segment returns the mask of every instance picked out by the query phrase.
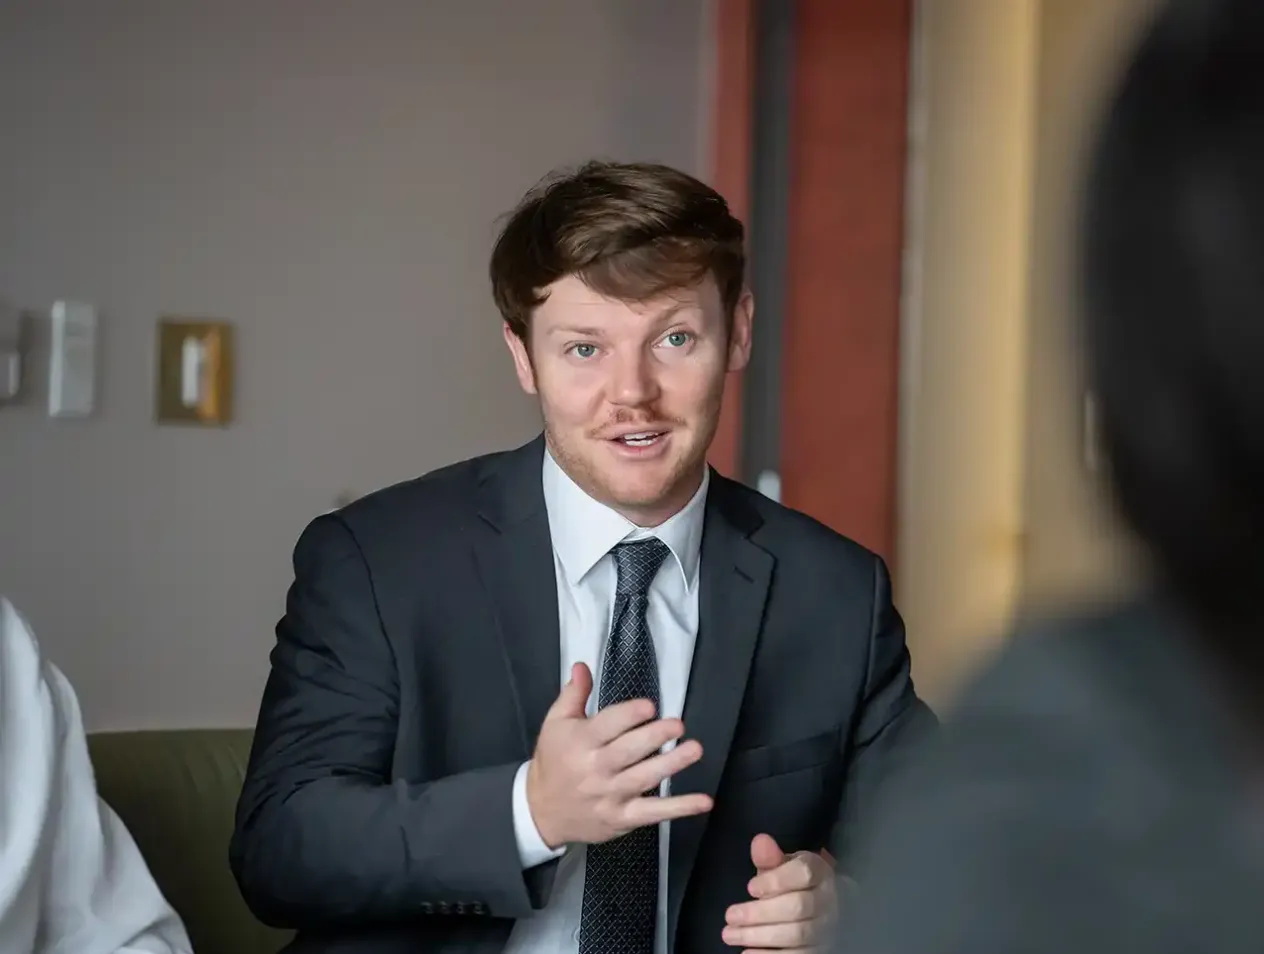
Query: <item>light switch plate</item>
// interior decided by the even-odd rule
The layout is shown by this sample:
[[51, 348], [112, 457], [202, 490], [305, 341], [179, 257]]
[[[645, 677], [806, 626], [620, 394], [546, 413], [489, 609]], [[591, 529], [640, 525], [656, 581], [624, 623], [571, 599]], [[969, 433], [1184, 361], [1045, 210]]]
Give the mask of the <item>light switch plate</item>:
[[70, 301], [56, 301], [51, 310], [51, 335], [49, 376], [48, 414], [56, 418], [81, 418], [90, 416], [95, 409], [96, 387], [96, 361], [98, 322], [97, 310], [89, 304]]
[[157, 422], [201, 426], [225, 426], [233, 420], [233, 328], [229, 322], [163, 318], [158, 322], [157, 355], [156, 416]]

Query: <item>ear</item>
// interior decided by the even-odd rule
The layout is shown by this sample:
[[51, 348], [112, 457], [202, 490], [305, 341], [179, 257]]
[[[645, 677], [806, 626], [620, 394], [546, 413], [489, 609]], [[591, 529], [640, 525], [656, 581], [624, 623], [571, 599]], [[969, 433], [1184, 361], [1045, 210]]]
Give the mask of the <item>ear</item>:
[[534, 370], [526, 343], [512, 330], [508, 324], [504, 323], [502, 327], [503, 338], [512, 356], [516, 372], [520, 385], [525, 392], [532, 395], [537, 394], [537, 389]]
[[749, 363], [751, 351], [754, 304], [752, 293], [747, 289], [742, 294], [734, 310], [732, 324], [729, 339], [728, 372], [742, 371]]

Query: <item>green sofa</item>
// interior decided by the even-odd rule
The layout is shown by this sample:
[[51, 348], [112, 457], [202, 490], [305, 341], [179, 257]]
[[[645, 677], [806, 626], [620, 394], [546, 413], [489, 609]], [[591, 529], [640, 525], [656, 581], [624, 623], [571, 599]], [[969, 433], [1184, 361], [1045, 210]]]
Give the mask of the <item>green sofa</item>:
[[89, 736], [89, 745], [101, 796], [120, 815], [132, 834], [168, 900], [184, 919], [196, 954], [275, 954], [290, 939], [290, 933], [268, 928], [256, 920], [243, 903], [228, 865], [228, 846], [252, 736], [251, 730], [187, 730], [100, 733]]

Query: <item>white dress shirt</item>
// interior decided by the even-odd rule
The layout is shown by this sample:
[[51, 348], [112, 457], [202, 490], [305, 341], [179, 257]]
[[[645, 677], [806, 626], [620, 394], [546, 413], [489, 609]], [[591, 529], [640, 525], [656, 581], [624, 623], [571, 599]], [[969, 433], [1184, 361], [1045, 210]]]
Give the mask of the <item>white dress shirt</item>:
[[[657, 537], [672, 551], [652, 582], [648, 595], [647, 621], [658, 662], [662, 718], [678, 717], [682, 714], [698, 626], [698, 588], [700, 549], [709, 473], [690, 502], [669, 520], [652, 529], [639, 528], [580, 489], [546, 451], [542, 479], [552, 541], [557, 582], [560, 631], [559, 692], [575, 662], [588, 664], [595, 681], [588, 705], [589, 716], [596, 712], [604, 652], [612, 621], [617, 572], [610, 551], [619, 543]], [[513, 795], [514, 820], [520, 854], [526, 869], [561, 855], [549, 905], [532, 917], [516, 922], [506, 950], [507, 954], [567, 954], [578, 950], [586, 847], [572, 844], [554, 852], [544, 843], [532, 819], [526, 798], [526, 764], [516, 774]], [[666, 954], [666, 913], [669, 822], [659, 825], [660, 856], [655, 954]], [[665, 781], [660, 790], [666, 796], [670, 784]]]
[[0, 953], [16, 954], [189, 954], [191, 946], [182, 924], [161, 893], [121, 819], [98, 797], [76, 696], [63, 674], [44, 658], [28, 625], [7, 600], [0, 596]]

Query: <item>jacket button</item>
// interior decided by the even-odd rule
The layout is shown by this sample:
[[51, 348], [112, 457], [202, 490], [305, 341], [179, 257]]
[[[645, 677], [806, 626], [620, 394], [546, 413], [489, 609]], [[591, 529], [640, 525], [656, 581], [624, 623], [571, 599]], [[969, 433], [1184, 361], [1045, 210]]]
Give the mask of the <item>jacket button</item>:
[[425, 914], [429, 914], [433, 913], [434, 907], [432, 903], [428, 902], [422, 902], [420, 906], [420, 910]]
[[451, 909], [451, 905], [447, 902], [441, 902], [437, 905], [439, 913], [444, 914], [450, 913]]

